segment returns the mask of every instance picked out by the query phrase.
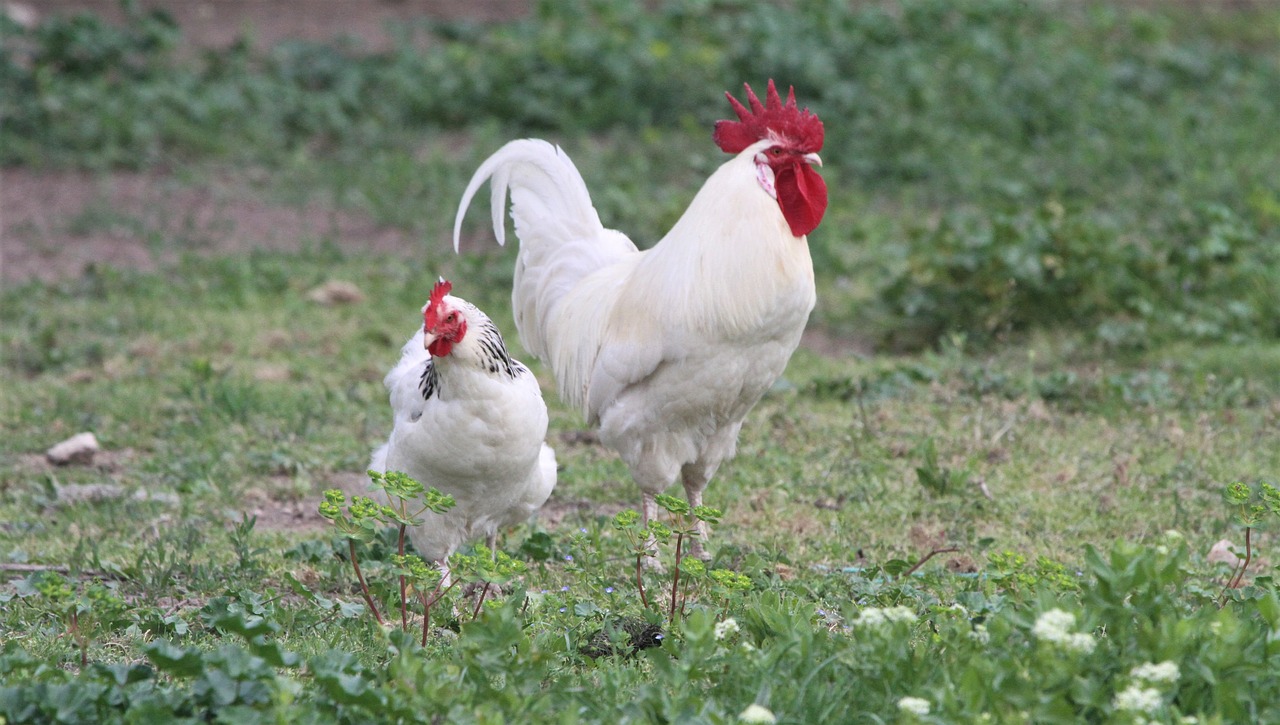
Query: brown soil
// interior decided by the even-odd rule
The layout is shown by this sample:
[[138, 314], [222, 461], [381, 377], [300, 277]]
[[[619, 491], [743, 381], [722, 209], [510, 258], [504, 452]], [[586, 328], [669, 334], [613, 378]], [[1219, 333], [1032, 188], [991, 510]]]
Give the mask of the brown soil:
[[52, 281], [77, 276], [90, 264], [145, 270], [170, 261], [180, 250], [201, 253], [232, 253], [260, 249], [291, 251], [321, 239], [336, 239], [347, 249], [408, 255], [419, 248], [412, 233], [380, 226], [361, 214], [334, 210], [315, 203], [301, 207], [274, 206], [259, 199], [250, 189], [224, 179], [196, 189], [157, 171], [102, 174], [72, 171], [36, 171], [16, 167], [0, 173], [0, 279], [8, 283], [32, 280]]
[[[375, 49], [386, 47], [393, 39], [389, 29], [402, 26], [407, 21], [425, 18], [440, 20], [452, 19], [499, 20], [521, 16], [529, 11], [531, 0], [138, 0], [137, 4], [142, 10], [160, 9], [168, 13], [182, 30], [184, 40], [195, 47], [226, 47], [241, 37], [247, 37], [258, 47], [267, 47], [286, 39], [326, 40], [346, 36], [358, 39], [366, 48]], [[125, 17], [118, 0], [20, 0], [17, 4], [26, 5], [41, 17], [60, 16], [89, 12], [113, 23], [121, 23]]]
[[[319, 238], [331, 238], [354, 250], [410, 254], [418, 248], [410, 232], [379, 227], [365, 216], [312, 205], [302, 208], [266, 204], [234, 180], [203, 189], [191, 188], [158, 171], [103, 174], [39, 171], [18, 168], [0, 171], [0, 284], [36, 280], [51, 281], [78, 276], [89, 263], [147, 270], [171, 260], [174, 252], [154, 252], [154, 239], [179, 240], [184, 251], [231, 253], [257, 248], [292, 250]], [[224, 47], [244, 35], [261, 48], [289, 39], [324, 40], [349, 35], [371, 50], [384, 47], [392, 40], [388, 30], [417, 18], [495, 20], [515, 17], [529, 11], [528, 0], [198, 0], [138, 0], [140, 8], [162, 8], [174, 18], [191, 47]], [[115, 24], [125, 20], [119, 0], [14, 0], [0, 6], [13, 17], [31, 20], [89, 12]]]

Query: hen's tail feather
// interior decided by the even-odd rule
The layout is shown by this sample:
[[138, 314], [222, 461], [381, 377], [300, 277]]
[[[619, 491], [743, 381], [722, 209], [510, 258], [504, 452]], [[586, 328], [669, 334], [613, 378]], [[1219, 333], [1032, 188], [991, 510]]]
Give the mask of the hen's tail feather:
[[512, 296], [515, 320], [522, 344], [532, 354], [543, 359], [557, 357], [555, 335], [549, 334], [558, 305], [584, 277], [637, 251], [635, 245], [623, 234], [604, 228], [592, 204], [585, 182], [568, 156], [558, 147], [542, 140], [526, 139], [509, 142], [480, 165], [464, 191], [454, 224], [454, 246], [458, 250], [463, 217], [470, 203], [485, 181], [492, 181], [492, 222], [498, 243], [505, 243], [505, 210], [508, 194], [520, 248], [516, 265]]

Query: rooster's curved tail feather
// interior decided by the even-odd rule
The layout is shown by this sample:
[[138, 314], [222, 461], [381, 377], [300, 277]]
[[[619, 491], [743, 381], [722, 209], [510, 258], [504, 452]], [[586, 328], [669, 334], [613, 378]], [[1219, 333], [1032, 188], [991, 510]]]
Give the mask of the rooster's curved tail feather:
[[[556, 349], [565, 342], [552, 329], [559, 305], [585, 277], [638, 251], [625, 234], [603, 227], [581, 175], [567, 155], [559, 147], [535, 138], [510, 141], [481, 164], [465, 188], [455, 220], [453, 238], [456, 252], [459, 246], [463, 217], [473, 198], [487, 180], [492, 184], [491, 214], [494, 233], [500, 245], [505, 242], [505, 211], [508, 194], [511, 199], [511, 213], [520, 247], [515, 270], [512, 299], [516, 325], [523, 346], [532, 354], [551, 363], [563, 383], [565, 372], [556, 360], [569, 351]], [[561, 390], [572, 399], [577, 393]]]

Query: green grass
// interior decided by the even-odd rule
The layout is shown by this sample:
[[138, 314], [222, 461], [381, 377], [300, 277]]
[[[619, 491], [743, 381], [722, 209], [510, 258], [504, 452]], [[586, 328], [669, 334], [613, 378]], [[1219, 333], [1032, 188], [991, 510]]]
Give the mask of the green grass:
[[[95, 168], [178, 166], [172, 181], [285, 206], [355, 211], [422, 240], [411, 258], [352, 253], [323, 233], [295, 253], [218, 254], [216, 241], [163, 233], [164, 210], [142, 219], [96, 200], [63, 222], [66, 232], [128, 231], [169, 262], [149, 273], [98, 265], [72, 280], [7, 285], [0, 298], [0, 558], [8, 567], [0, 594], [0, 715], [10, 722], [187, 721], [732, 722], [754, 701], [787, 722], [913, 722], [900, 698], [927, 699], [931, 722], [1263, 722], [1280, 719], [1279, 619], [1268, 499], [1224, 502], [1226, 485], [1245, 481], [1261, 497], [1280, 471], [1280, 308], [1277, 15], [1269, 6], [1234, 13], [991, 0], [967, 5], [913, 0], [896, 9], [677, 2], [644, 14], [623, 3], [545, 4], [530, 19], [494, 26], [434, 26], [435, 43], [372, 56], [328, 44], [236, 49], [178, 60], [178, 31], [156, 17], [121, 31], [85, 19], [7, 36], [0, 121], [4, 163]], [[876, 354], [824, 356], [803, 349], [744, 425], [737, 458], [723, 466], [706, 496], [720, 510], [709, 567], [749, 578], [741, 589], [685, 567], [689, 613], [667, 622], [673, 543], [662, 550], [670, 571], [644, 575], [651, 609], [640, 604], [631, 545], [613, 517], [639, 497], [617, 457], [581, 437], [582, 419], [557, 401], [550, 375], [520, 350], [508, 308], [514, 249], [497, 249], [476, 210], [463, 230], [481, 251], [455, 257], [449, 236], [457, 197], [475, 165], [509, 137], [539, 134], [563, 144], [584, 175], [603, 219], [645, 245], [662, 236], [721, 158], [706, 138], [721, 88], [786, 78], [826, 121], [831, 210], [811, 240], [820, 298], [811, 326]], [[561, 476], [547, 512], [499, 541], [528, 570], [472, 622], [473, 599], [457, 595], [436, 610], [427, 647], [371, 624], [337, 532], [311, 516], [322, 490], [356, 481], [390, 423], [382, 382], [438, 274], [488, 312], [545, 385]], [[381, 608], [395, 616], [394, 533], [386, 529], [359, 550]], [[95, 466], [48, 467], [40, 452], [81, 430], [93, 430], [106, 449]], [[1125, 710], [1136, 666], [1169, 661], [1180, 669], [1148, 712]], [[665, 639], [634, 657], [585, 654], [636, 621], [660, 627]], [[1243, 543], [1248, 520], [1254, 559], [1242, 588], [1226, 590], [1230, 568], [1206, 560], [1215, 541]], [[1063, 648], [1034, 623], [1052, 608], [1069, 611], [1093, 650]], [[319, 306], [306, 293], [334, 278], [356, 283], [364, 302]], [[120, 485], [124, 496], [65, 503], [70, 486]], [[893, 606], [915, 617], [879, 628], [867, 622]], [[811, 55], [794, 54], [794, 36], [813, 39]]]
[[[595, 688], [529, 692], [497, 708], [511, 718], [580, 700], [582, 720], [609, 720], [637, 696], [651, 709], [631, 717], [704, 718], [658, 696], [687, 676], [654, 659], [591, 662], [578, 652], [605, 620], [641, 613], [625, 542], [611, 524], [612, 512], [636, 502], [625, 468], [606, 450], [558, 438], [582, 427], [577, 414], [552, 402], [552, 439], [563, 467], [553, 501], [569, 511], [557, 526], [518, 527], [502, 546], [530, 566], [521, 586], [536, 597], [463, 629], [466, 644], [439, 636], [421, 656], [394, 655], [364, 616], [332, 530], [238, 526], [248, 511], [316, 505], [320, 489], [361, 468], [389, 425], [380, 375], [392, 362], [437, 271], [392, 258], [352, 257], [329, 249], [293, 254], [186, 260], [154, 274], [108, 270], [56, 285], [30, 285], [5, 292], [0, 536], [9, 561], [103, 572], [127, 610], [87, 622], [89, 662], [150, 661], [199, 713], [243, 704], [261, 717], [270, 708], [249, 698], [204, 701], [196, 670], [168, 664], [158, 640], [207, 653], [199, 671], [223, 667], [235, 628], [217, 617], [264, 618], [275, 631], [270, 640], [310, 665], [232, 671], [231, 679], [265, 677], [272, 693], [292, 679], [313, 697], [360, 700], [351, 691], [314, 690], [338, 650], [382, 698], [396, 691], [380, 670], [393, 662], [410, 681], [444, 687], [457, 657], [517, 677], [482, 651], [517, 644], [525, 673]], [[943, 683], [968, 671], [962, 662], [890, 675], [871, 665], [934, 656], [925, 631], [907, 627], [912, 655], [839, 633], [860, 607], [905, 603], [933, 626], [955, 627], [954, 616], [931, 607], [991, 600], [975, 620], [1010, 628], [1054, 602], [1079, 607], [1075, 585], [1090, 591], [1089, 547], [1160, 543], [1171, 528], [1187, 539], [1173, 606], [1209, 617], [1225, 574], [1203, 560], [1217, 538], [1243, 542], [1220, 493], [1230, 480], [1274, 480], [1280, 456], [1274, 345], [1249, 344], [1110, 362], [1059, 336], [976, 356], [956, 345], [939, 354], [864, 359], [795, 355], [783, 385], [756, 408], [744, 429], [738, 458], [722, 467], [707, 502], [726, 511], [715, 531], [713, 566], [750, 575], [752, 591], [719, 598], [708, 584], [696, 590], [689, 628], [668, 631], [678, 663], [693, 657], [727, 657], [728, 679], [706, 693], [712, 711], [738, 712], [777, 676], [737, 650], [717, 653], [708, 629], [716, 617], [736, 617], [771, 662], [782, 663], [794, 637], [818, 637], [806, 645], [846, 663], [863, 647], [871, 670], [845, 674], [885, 693], [863, 701], [821, 700], [834, 712], [892, 712], [901, 693], [888, 684], [896, 679], [938, 689], [931, 701], [945, 703], [965, 688]], [[80, 655], [54, 597], [37, 593], [10, 599], [2, 625], [29, 656], [76, 673]], [[482, 260], [440, 258], [440, 267], [509, 331], [507, 261], [501, 256]], [[30, 457], [70, 433], [94, 429], [108, 452], [131, 451], [106, 470], [91, 467], [45, 468]], [[305, 300], [306, 291], [329, 277], [352, 280], [369, 295], [363, 303], [326, 308]], [[99, 503], [57, 504], [56, 486], [118, 482], [128, 495]], [[814, 703], [786, 705], [781, 680], [766, 703], [800, 721], [817, 716]], [[363, 555], [369, 577], [385, 579], [390, 542], [386, 537]], [[959, 550], [927, 563], [919, 579], [886, 576], [944, 545]], [[1131, 666], [1181, 655], [1142, 644], [1121, 659]], [[345, 616], [293, 591], [292, 576], [323, 597], [350, 603]], [[92, 667], [79, 676], [26, 673], [13, 682], [93, 682]], [[949, 486], [924, 486], [925, 445], [937, 452], [932, 472]], [[254, 372], [262, 365], [285, 366], [289, 381], [259, 381]], [[663, 602], [670, 575], [650, 575], [648, 595]], [[1062, 564], [1072, 586], [1056, 582], [1043, 562]], [[1251, 597], [1273, 596], [1261, 578]], [[987, 701], [978, 709], [1016, 717]], [[972, 711], [952, 702], [951, 718]], [[1231, 605], [1244, 618], [1253, 604]], [[1216, 699], [1203, 712], [1226, 712]], [[990, 657], [1015, 656], [998, 645]]]

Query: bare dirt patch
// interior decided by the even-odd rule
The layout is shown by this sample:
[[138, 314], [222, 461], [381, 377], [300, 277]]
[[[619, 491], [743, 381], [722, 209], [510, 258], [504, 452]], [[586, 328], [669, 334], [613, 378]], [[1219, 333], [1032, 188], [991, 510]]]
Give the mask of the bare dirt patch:
[[[161, 9], [172, 17], [182, 31], [184, 40], [192, 46], [210, 48], [225, 47], [244, 36], [261, 48], [289, 39], [324, 40], [345, 36], [358, 39], [369, 49], [382, 49], [393, 43], [395, 31], [407, 22], [425, 18], [440, 20], [466, 19], [491, 21], [509, 19], [528, 13], [532, 3], [528, 0], [310, 0], [304, 3], [293, 0], [137, 0], [142, 10]], [[27, 0], [23, 3], [41, 17], [64, 16], [88, 11], [114, 25], [126, 20], [119, 0]]]
[[329, 527], [329, 522], [318, 514], [319, 496], [313, 500], [307, 499], [295, 501], [285, 501], [267, 500], [245, 512], [251, 516], [256, 517], [255, 528], [264, 531], [292, 531], [315, 532], [324, 530]]
[[[100, 173], [0, 169], [0, 282], [51, 281], [79, 276], [90, 263], [149, 271], [186, 251], [214, 254], [233, 254], [259, 248], [292, 252], [313, 239], [333, 239], [346, 249], [409, 255], [418, 248], [412, 233], [378, 226], [365, 216], [314, 204], [294, 208], [266, 203], [232, 184], [194, 188], [160, 171]], [[468, 19], [486, 21], [509, 19], [529, 13], [530, 0], [329, 0], [301, 3], [292, 0], [138, 0], [141, 10], [161, 9], [173, 18], [182, 32], [185, 47], [220, 49], [244, 37], [261, 49], [292, 39], [320, 41], [344, 37], [356, 39], [359, 47], [373, 51], [389, 48], [396, 34], [415, 20]], [[119, 0], [14, 0], [0, 8], [34, 23], [50, 17], [89, 13], [115, 25], [127, 21]]]
[[258, 530], [313, 532], [323, 531], [330, 527], [330, 523], [319, 514], [319, 504], [323, 499], [322, 491], [333, 488], [341, 490], [348, 498], [358, 495], [369, 495], [367, 475], [363, 472], [339, 471], [324, 475], [316, 484], [313, 490], [300, 498], [282, 498], [273, 494], [273, 490], [289, 490], [292, 486], [285, 475], [273, 486], [268, 486], [261, 490], [253, 490], [246, 496], [245, 513], [257, 518], [255, 526]]
[[558, 499], [554, 493], [537, 513], [538, 521], [550, 528], [558, 528], [567, 522], [582, 522], [599, 517], [611, 518], [630, 506], [622, 503], [602, 503], [580, 499], [568, 500]]
[[[137, 459], [139, 454], [131, 447], [117, 450], [104, 449], [96, 452], [90, 464], [84, 465], [73, 464], [68, 468], [87, 467], [103, 474], [118, 474]], [[17, 455], [18, 470], [29, 473], [35, 476], [53, 473], [60, 468], [49, 461], [44, 453], [31, 453]]]
[[329, 239], [349, 250], [408, 255], [419, 249], [417, 237], [409, 231], [379, 225], [357, 212], [340, 211], [315, 203], [294, 207], [270, 204], [256, 197], [252, 189], [227, 178], [194, 187], [160, 171], [99, 174], [77, 171], [39, 171], [17, 168], [5, 170], [0, 179], [0, 279], [6, 282], [51, 281], [78, 276], [91, 264], [146, 271], [173, 261], [180, 253], [234, 254], [259, 249], [295, 252], [307, 244]]

